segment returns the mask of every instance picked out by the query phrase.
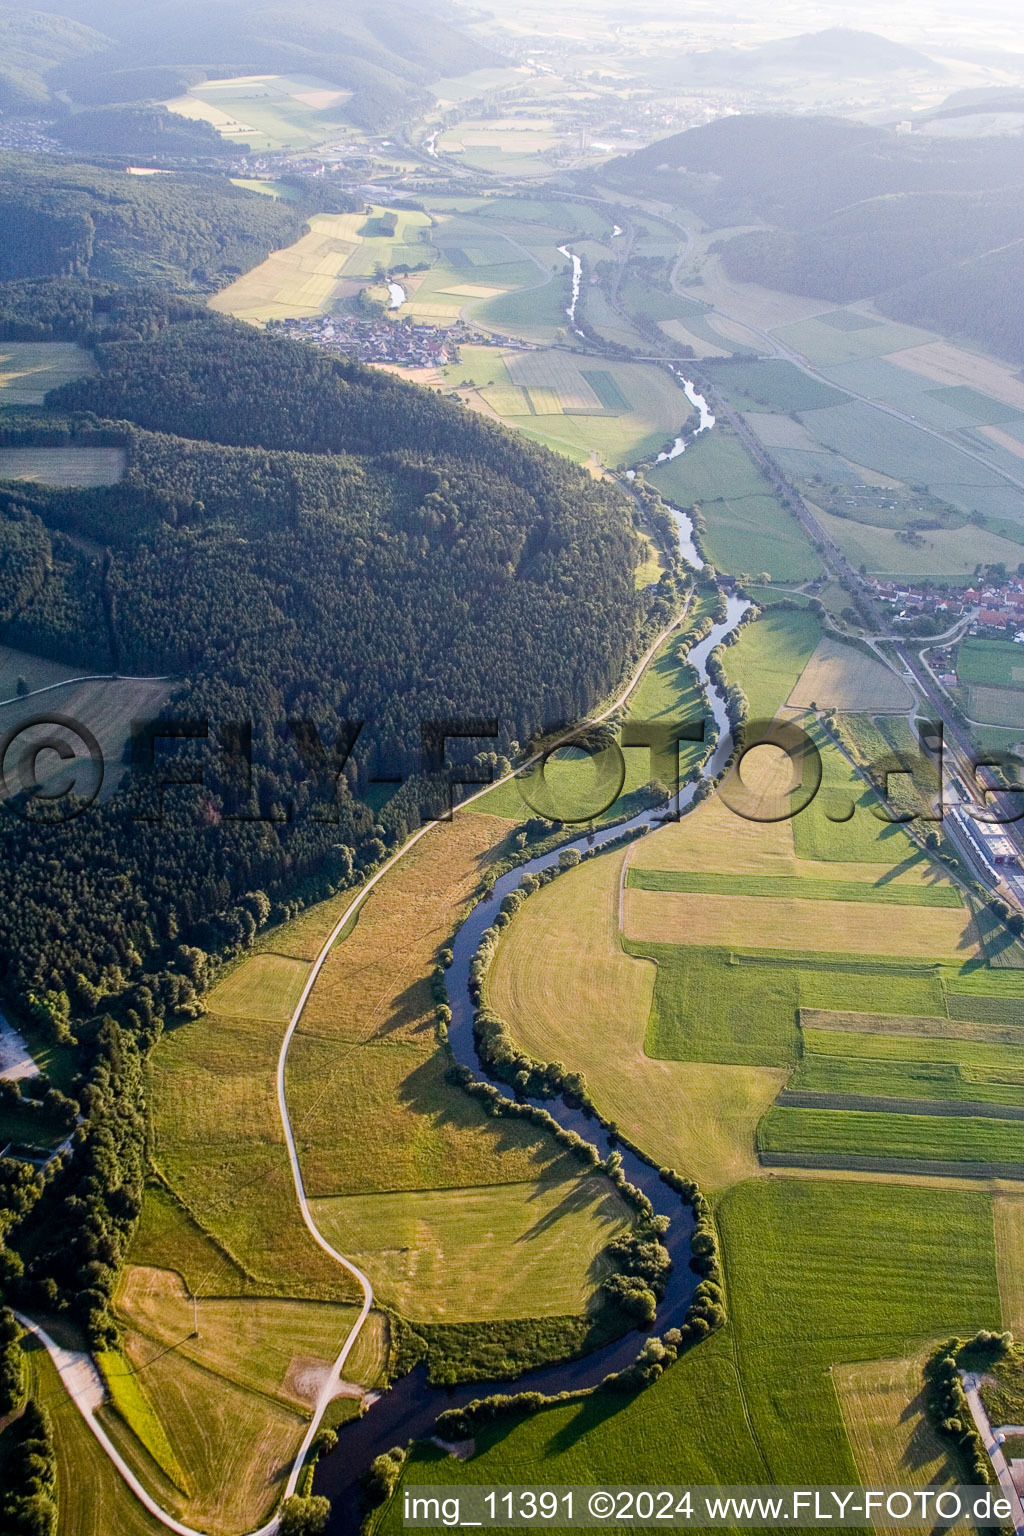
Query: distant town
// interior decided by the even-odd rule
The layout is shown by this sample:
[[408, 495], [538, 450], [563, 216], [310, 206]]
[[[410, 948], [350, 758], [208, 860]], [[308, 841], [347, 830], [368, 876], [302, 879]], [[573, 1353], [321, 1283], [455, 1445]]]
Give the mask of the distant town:
[[911, 624], [925, 616], [948, 620], [950, 625], [968, 615], [972, 619], [965, 632], [1012, 640], [1024, 645], [1024, 574], [1019, 573], [978, 582], [966, 588], [944, 587], [927, 584], [916, 585], [892, 581], [869, 580], [865, 583], [896, 623]]

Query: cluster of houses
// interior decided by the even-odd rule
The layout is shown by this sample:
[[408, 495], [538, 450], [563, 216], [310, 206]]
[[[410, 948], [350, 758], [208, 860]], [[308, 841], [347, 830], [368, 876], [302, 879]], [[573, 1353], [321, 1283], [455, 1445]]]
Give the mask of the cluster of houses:
[[918, 586], [903, 582], [877, 580], [870, 582], [870, 587], [878, 601], [889, 606], [895, 619], [910, 619], [925, 614], [948, 619], [950, 624], [965, 616], [971, 615], [969, 633], [1009, 637], [1024, 645], [1024, 575], [1016, 574], [997, 581], [990, 579], [965, 589]]
[[417, 368], [436, 368], [460, 361], [459, 340], [467, 340], [469, 333], [461, 336], [461, 328], [446, 330], [406, 319], [364, 318], [338, 314], [301, 318], [288, 318], [269, 322], [269, 327], [331, 353], [351, 357], [365, 362], [388, 363]]

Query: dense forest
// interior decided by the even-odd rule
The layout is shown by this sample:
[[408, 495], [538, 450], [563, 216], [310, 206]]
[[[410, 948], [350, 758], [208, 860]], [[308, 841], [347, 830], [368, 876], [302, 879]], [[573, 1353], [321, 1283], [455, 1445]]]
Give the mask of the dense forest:
[[[618, 678], [632, 646], [638, 614], [631, 587], [635, 545], [628, 505], [617, 491], [430, 392], [214, 317], [174, 321], [152, 312], [153, 339], [100, 343], [100, 373], [50, 397], [68, 416], [63, 431], [125, 443], [128, 470], [118, 486], [76, 491], [17, 486], [0, 493], [0, 604], [6, 640], [77, 664], [184, 679], [172, 713], [210, 719], [209, 814], [196, 815], [196, 796], [177, 829], [140, 828], [126, 795], [53, 832], [64, 867], [78, 870], [68, 891], [40, 897], [51, 833], [7, 819], [8, 865], [21, 885], [0, 916], [0, 943], [15, 991], [65, 989], [69, 976], [130, 975], [173, 934], [211, 936], [202, 924], [252, 885], [283, 891], [298, 867], [344, 869], [375, 855], [381, 836], [357, 799], [372, 776], [407, 776], [419, 767], [422, 719], [497, 718], [506, 743], [585, 712]], [[330, 781], [311, 781], [289, 719], [314, 719], [330, 743], [353, 721], [366, 721], [341, 788], [342, 829], [311, 824], [299, 813], [334, 797]], [[253, 720], [253, 774], [242, 790], [217, 775], [230, 722]], [[40, 439], [32, 421], [12, 415], [3, 429], [5, 443]], [[416, 814], [400, 796], [390, 811], [397, 836]], [[226, 813], [269, 820], [219, 826]]]
[[[232, 953], [302, 902], [360, 882], [425, 815], [444, 812], [436, 781], [423, 776], [423, 720], [484, 733], [450, 755], [466, 759], [584, 713], [616, 683], [636, 644], [645, 604], [632, 590], [638, 550], [629, 501], [575, 466], [430, 392], [213, 316], [182, 301], [72, 279], [8, 285], [0, 294], [0, 335], [40, 334], [93, 343], [100, 372], [50, 395], [48, 412], [0, 412], [0, 443], [123, 444], [127, 464], [120, 484], [87, 490], [0, 485], [0, 639], [76, 665], [175, 677], [163, 724], [135, 726], [126, 784], [71, 819], [38, 803], [0, 817], [0, 848], [7, 880], [0, 924], [6, 1002], [57, 1040], [77, 1039], [75, 1156], [44, 1181], [20, 1164], [0, 1159], [0, 1300], [72, 1310], [98, 1346], [111, 1338], [108, 1299], [139, 1209], [144, 1141], [143, 1062], [167, 1015], [195, 1013], [211, 957]], [[367, 803], [375, 781], [386, 781], [387, 803]]]
[[312, 74], [354, 93], [345, 110], [354, 123], [378, 132], [427, 102], [424, 87], [433, 79], [492, 65], [498, 56], [460, 31], [443, 1], [428, 6], [406, 5], [397, 12], [368, 0], [348, 0], [341, 6], [326, 0], [300, 0], [292, 5], [234, 0], [159, 0], [141, 7], [133, 0], [113, 0], [102, 9], [102, 35], [78, 20], [98, 15], [91, 0], [6, 0], [0, 11], [0, 54], [9, 60], [0, 70], [0, 102], [20, 111], [46, 106], [62, 115], [66, 98], [78, 106], [167, 99], [203, 79], [231, 75], [282, 73]]
[[42, 14], [39, 10], [1, 9], [0, 14], [0, 110], [7, 112], [38, 111], [49, 106], [54, 98], [47, 79], [58, 70], [106, 51], [110, 46], [110, 40], [91, 27], [63, 16]]
[[263, 260], [270, 251], [292, 242], [303, 232], [306, 212], [304, 205], [273, 199], [236, 186], [226, 177], [193, 173], [140, 177], [52, 158], [0, 152], [0, 217], [5, 233], [0, 249], [0, 281], [60, 275], [89, 275], [119, 281], [160, 283], [173, 288], [214, 288]]
[[68, 148], [84, 154], [117, 156], [129, 155], [159, 162], [229, 162], [234, 155], [248, 147], [243, 144], [228, 144], [211, 124], [168, 111], [162, 104], [138, 104], [90, 106], [57, 119], [52, 128], [55, 137]]
[[606, 174], [618, 185], [670, 188], [676, 201], [697, 208], [719, 227], [761, 221], [771, 227], [725, 240], [720, 248], [727, 270], [736, 278], [839, 302], [871, 298], [887, 314], [972, 340], [1014, 361], [1024, 361], [1024, 296], [1019, 279], [1024, 229], [1024, 168], [1019, 139], [1009, 134], [971, 140], [901, 134], [842, 119], [751, 114], [724, 119], [659, 142], [606, 168]]

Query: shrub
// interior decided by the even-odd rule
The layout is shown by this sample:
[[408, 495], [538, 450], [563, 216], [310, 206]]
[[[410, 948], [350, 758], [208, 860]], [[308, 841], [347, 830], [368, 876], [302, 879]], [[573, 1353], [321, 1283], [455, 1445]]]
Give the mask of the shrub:
[[322, 1496], [302, 1497], [293, 1495], [282, 1504], [279, 1519], [279, 1536], [319, 1536], [326, 1528], [330, 1513], [330, 1502]]

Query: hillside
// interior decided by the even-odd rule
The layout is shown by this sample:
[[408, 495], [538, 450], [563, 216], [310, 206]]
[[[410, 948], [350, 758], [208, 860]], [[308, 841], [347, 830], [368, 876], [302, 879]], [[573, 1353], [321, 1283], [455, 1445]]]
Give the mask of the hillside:
[[[375, 816], [357, 797], [372, 781], [419, 770], [422, 720], [498, 720], [502, 744], [589, 709], [617, 680], [632, 648], [638, 609], [632, 586], [636, 550], [629, 505], [617, 490], [432, 393], [226, 321], [98, 290], [93, 293], [108, 334], [139, 337], [99, 345], [99, 374], [50, 398], [71, 417], [42, 427], [16, 412], [6, 420], [5, 442], [78, 442], [120, 442], [128, 455], [122, 482], [85, 491], [11, 486], [0, 494], [3, 639], [34, 652], [98, 669], [182, 677], [173, 717], [210, 721], [204, 793], [167, 796], [164, 821], [139, 821], [140, 801], [122, 795], [74, 822], [48, 829], [8, 819], [4, 834], [13, 887], [0, 927], [11, 992], [68, 987], [78, 971], [97, 980], [112, 964], [127, 980], [159, 966], [168, 933], [208, 948], [221, 942], [227, 912], [248, 891], [288, 892], [305, 877], [345, 882], [419, 818], [418, 794], [403, 791]], [[246, 782], [223, 755], [231, 721], [252, 721], [252, 777]], [[47, 286], [20, 288], [9, 302], [8, 332], [50, 311]], [[288, 718], [314, 721], [326, 745], [320, 761], [284, 724]], [[54, 896], [48, 860], [80, 870], [73, 901]], [[325, 755], [353, 731], [360, 739], [344, 777]], [[70, 283], [84, 316], [90, 289]], [[64, 335], [83, 334], [69, 310]]]
[[141, 177], [35, 156], [0, 153], [0, 214], [6, 234], [0, 254], [0, 280], [73, 274], [162, 284], [176, 288], [213, 287], [262, 261], [271, 250], [289, 243], [300, 235], [305, 220], [300, 205], [274, 200], [233, 185], [226, 177], [180, 174]]
[[33, 111], [48, 104], [52, 96], [46, 77], [52, 72], [92, 58], [110, 48], [110, 40], [91, 27], [62, 15], [49, 15], [30, 10], [0, 8], [0, 110], [7, 112]]
[[886, 75], [903, 70], [923, 71], [933, 74], [943, 73], [942, 68], [922, 52], [869, 32], [849, 28], [837, 27], [774, 41], [752, 48], [730, 47], [686, 54], [677, 63], [682, 75], [734, 82], [738, 77], [770, 86], [794, 74], [804, 77], [809, 75], [835, 80]]
[[[118, 0], [101, 10], [93, 0], [58, 0], [35, 8], [81, 23], [99, 23], [113, 42], [109, 49], [88, 59], [70, 57], [45, 77], [49, 93], [65, 88], [76, 103], [106, 103], [155, 97], [167, 87], [170, 70], [172, 93], [205, 76], [283, 73], [313, 74], [354, 93], [347, 109], [354, 122], [375, 131], [425, 100], [423, 88], [431, 79], [495, 63], [495, 55], [460, 32], [437, 8], [404, 7], [400, 16], [365, 0], [338, 7], [321, 0], [300, 0], [294, 6], [249, 4], [236, 0], [165, 0], [143, 7]], [[25, 14], [17, 0], [5, 0], [10, 12]]]
[[[603, 175], [616, 186], [637, 185], [697, 209], [715, 226], [761, 223], [766, 227], [725, 241], [719, 246], [727, 271], [735, 278], [837, 302], [873, 298], [885, 312], [974, 340], [1013, 360], [1024, 360], [1024, 308], [1012, 256], [996, 255], [1024, 236], [1024, 170], [1018, 137], [1003, 135], [969, 140], [903, 135], [842, 119], [754, 114], [729, 118], [664, 140], [608, 165]], [[972, 290], [979, 261], [989, 286], [983, 298]]]

